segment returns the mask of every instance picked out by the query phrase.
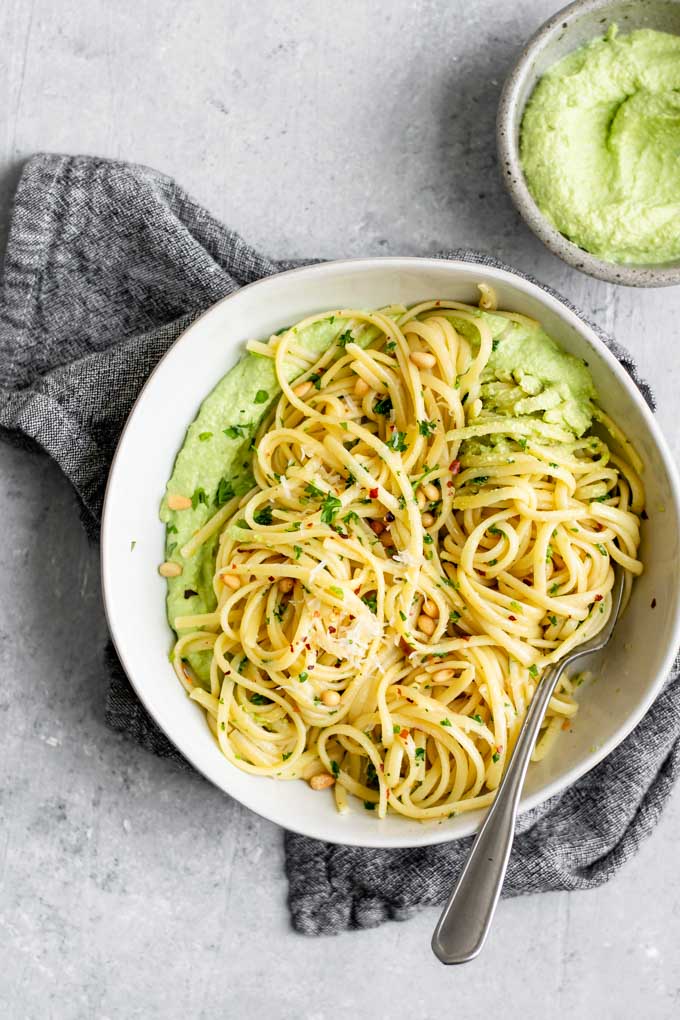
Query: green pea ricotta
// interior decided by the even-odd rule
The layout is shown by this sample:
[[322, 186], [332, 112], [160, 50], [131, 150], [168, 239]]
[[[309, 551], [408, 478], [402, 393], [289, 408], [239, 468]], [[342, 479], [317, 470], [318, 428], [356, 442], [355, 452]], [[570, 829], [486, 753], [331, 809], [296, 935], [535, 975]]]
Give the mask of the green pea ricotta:
[[647, 264], [662, 263], [680, 258], [680, 36], [646, 29], [619, 36], [614, 25], [607, 34], [567, 55], [543, 76], [529, 100], [523, 118], [520, 141], [521, 159], [527, 184], [539, 208], [561, 233], [583, 249], [611, 262]]

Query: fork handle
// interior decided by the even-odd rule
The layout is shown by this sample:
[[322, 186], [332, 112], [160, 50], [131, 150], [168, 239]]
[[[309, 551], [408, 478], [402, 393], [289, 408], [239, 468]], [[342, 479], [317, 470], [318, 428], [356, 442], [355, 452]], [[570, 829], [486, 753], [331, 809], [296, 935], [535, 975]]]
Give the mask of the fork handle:
[[459, 964], [469, 961], [479, 954], [486, 939], [501, 891], [513, 842], [519, 801], [530, 759], [546, 709], [564, 667], [565, 662], [547, 666], [531, 702], [518, 739], [492, 805], [477, 835], [469, 856], [440, 918], [432, 939], [432, 951], [444, 964]]

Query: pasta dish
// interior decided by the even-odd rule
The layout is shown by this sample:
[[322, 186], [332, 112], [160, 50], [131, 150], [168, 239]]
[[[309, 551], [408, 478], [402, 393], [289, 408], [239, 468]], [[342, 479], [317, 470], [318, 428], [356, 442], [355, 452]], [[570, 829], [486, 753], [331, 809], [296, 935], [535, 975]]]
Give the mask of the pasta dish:
[[[637, 552], [644, 496], [638, 455], [614, 422], [599, 408], [588, 365], [559, 348], [534, 319], [499, 308], [492, 288], [480, 284], [480, 307], [442, 299], [372, 311], [342, 308], [313, 315], [263, 341], [249, 341], [247, 354], [206, 401], [186, 434], [160, 513], [167, 526], [166, 558], [159, 571], [168, 579], [168, 613], [177, 637], [170, 656], [178, 678], [202, 711], [223, 755], [236, 767], [260, 776], [306, 780], [315, 790], [330, 789], [338, 808], [397, 813], [416, 820], [438, 820], [490, 804], [543, 668], [595, 633], [609, 617], [614, 562], [622, 566], [629, 582], [643, 569]], [[533, 757], [541, 759], [577, 713], [573, 679], [563, 678], [551, 701]]]

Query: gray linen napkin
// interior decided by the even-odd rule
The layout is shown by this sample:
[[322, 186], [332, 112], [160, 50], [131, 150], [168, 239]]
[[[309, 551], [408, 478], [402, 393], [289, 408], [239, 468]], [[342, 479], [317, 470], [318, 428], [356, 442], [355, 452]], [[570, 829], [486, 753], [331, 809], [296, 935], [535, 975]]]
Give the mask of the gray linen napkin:
[[[96, 537], [108, 468], [121, 429], [142, 384], [165, 351], [199, 313], [243, 284], [292, 266], [267, 259], [209, 215], [168, 177], [144, 167], [92, 158], [38, 155], [27, 163], [16, 194], [0, 304], [0, 427], [5, 438], [38, 446], [56, 460], [79, 494], [85, 526]], [[504, 891], [506, 895], [597, 886], [613, 875], [653, 829], [680, 769], [680, 665], [678, 660], [664, 690], [638, 727], [607, 759], [562, 794], [522, 817]], [[290, 908], [294, 926], [306, 934], [331, 933], [408, 917], [421, 907], [443, 902], [469, 850], [470, 840], [413, 850], [371, 850], [333, 846], [286, 832], [285, 839]], [[189, 767], [138, 703], [111, 647], [106, 651], [110, 682], [106, 721], [154, 753]], [[598, 331], [651, 401], [651, 397], [624, 351]], [[454, 251], [441, 255], [491, 265], [495, 260], [474, 252]]]

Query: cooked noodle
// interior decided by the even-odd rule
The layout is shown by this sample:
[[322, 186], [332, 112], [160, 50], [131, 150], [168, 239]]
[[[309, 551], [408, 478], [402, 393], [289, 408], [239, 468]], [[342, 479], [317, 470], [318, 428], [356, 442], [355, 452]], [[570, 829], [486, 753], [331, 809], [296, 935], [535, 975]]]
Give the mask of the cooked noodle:
[[[219, 532], [214, 578], [215, 612], [176, 618], [175, 671], [194, 701], [201, 705], [222, 752], [236, 767], [261, 776], [314, 779], [312, 786], [332, 785], [338, 809], [346, 809], [350, 794], [382, 818], [388, 809], [416, 820], [438, 819], [487, 805], [492, 799], [543, 668], [595, 633], [609, 617], [614, 561], [638, 575], [639, 518], [644, 498], [637, 458], [611, 421], [596, 411], [617, 452], [599, 435], [582, 436], [531, 415], [512, 416], [484, 410], [482, 376], [493, 347], [490, 330], [474, 307], [444, 300], [370, 313], [354, 309], [324, 312], [251, 349], [275, 360], [281, 396], [257, 432], [253, 452], [255, 488], [226, 504], [181, 551], [186, 557]], [[571, 680], [563, 679], [549, 706], [533, 760], [542, 758], [578, 710]], [[296, 346], [296, 330], [333, 315], [343, 325], [335, 343], [316, 360]], [[209, 690], [196, 683], [187, 659], [198, 650], [211, 654]], [[481, 305], [494, 309], [497, 297], [487, 287]], [[528, 321], [515, 313], [493, 312], [514, 321]], [[453, 325], [469, 321], [468, 339]], [[291, 362], [302, 374], [289, 383]]]

